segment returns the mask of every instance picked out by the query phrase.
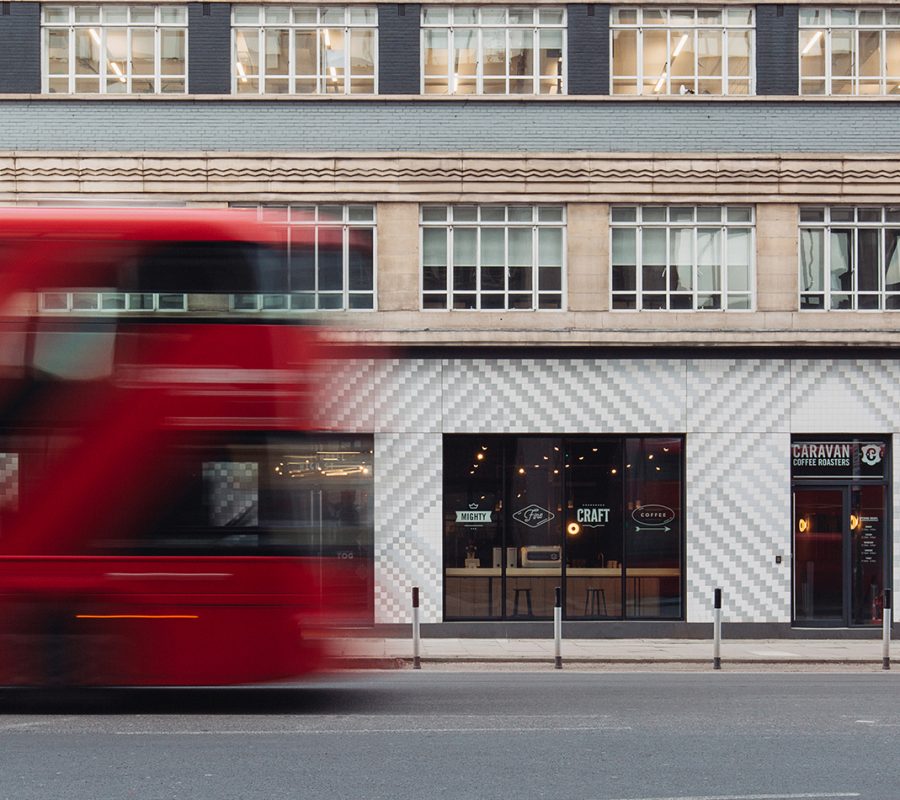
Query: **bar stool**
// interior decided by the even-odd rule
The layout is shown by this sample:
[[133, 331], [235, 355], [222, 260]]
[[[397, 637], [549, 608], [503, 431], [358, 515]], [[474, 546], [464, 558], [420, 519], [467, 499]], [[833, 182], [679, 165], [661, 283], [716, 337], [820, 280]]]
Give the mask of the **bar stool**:
[[584, 613], [585, 616], [599, 616], [602, 602], [603, 615], [608, 616], [607, 606], [605, 596], [605, 589], [593, 587], [588, 587], [586, 591]]
[[519, 600], [520, 594], [524, 594], [526, 607], [527, 607], [527, 616], [533, 617], [532, 598], [532, 592], [531, 588], [515, 588], [514, 593], [513, 616], [519, 616]]

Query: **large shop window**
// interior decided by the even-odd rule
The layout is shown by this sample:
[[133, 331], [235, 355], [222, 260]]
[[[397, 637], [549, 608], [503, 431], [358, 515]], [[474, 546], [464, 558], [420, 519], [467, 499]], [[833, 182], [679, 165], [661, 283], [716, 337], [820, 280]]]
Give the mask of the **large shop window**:
[[564, 7], [464, 7], [424, 6], [422, 13], [423, 93], [431, 94], [565, 94], [566, 11]]
[[298, 311], [373, 310], [375, 306], [375, 208], [371, 205], [322, 205], [294, 206], [254, 205], [261, 220], [284, 229], [286, 246], [285, 259], [277, 268], [278, 282], [284, 290], [252, 293], [231, 294], [231, 308], [236, 311]]
[[613, 8], [611, 15], [612, 93], [636, 95], [746, 95], [754, 93], [754, 9], [748, 7], [726, 8]]
[[696, 207], [623, 206], [611, 208], [611, 265], [612, 309], [617, 310], [751, 310], [753, 306], [754, 211], [752, 207], [700, 206]]
[[802, 207], [800, 211], [799, 276], [801, 310], [900, 310], [900, 255], [897, 250], [900, 233], [900, 207]]
[[187, 6], [120, 5], [76, 6], [44, 5], [42, 9], [43, 66], [42, 71], [43, 91], [51, 93], [85, 93], [136, 94], [185, 93], [187, 89]]
[[377, 10], [374, 6], [262, 6], [237, 4], [232, 9], [234, 51], [232, 81], [232, 92], [242, 94], [371, 94], [376, 92]]
[[900, 10], [877, 8], [858, 9], [817, 7], [801, 7], [799, 14], [800, 90], [801, 95], [880, 95], [900, 93]]
[[683, 438], [670, 436], [597, 437], [445, 435], [444, 440], [444, 532], [445, 618], [451, 620], [551, 618], [555, 587], [562, 586], [566, 619], [680, 619], [683, 615]]
[[422, 308], [427, 309], [528, 310], [558, 310], [563, 308], [565, 236], [565, 209], [561, 206], [466, 206], [422, 206]]

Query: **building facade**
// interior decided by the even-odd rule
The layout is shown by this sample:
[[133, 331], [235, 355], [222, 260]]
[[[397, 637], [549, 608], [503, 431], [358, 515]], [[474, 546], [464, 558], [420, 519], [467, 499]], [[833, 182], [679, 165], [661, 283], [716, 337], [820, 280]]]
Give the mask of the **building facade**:
[[[900, 572], [894, 529], [900, 397], [900, 254], [900, 128], [900, 12], [892, 6], [787, 4], [620, 5], [155, 3], [58, 4], [15, 1], [0, 4], [0, 204], [111, 203], [253, 208], [287, 230], [313, 229], [315, 246], [293, 248], [287, 291], [225, 296], [218, 307], [191, 296], [155, 301], [156, 311], [237, 314], [322, 313], [347, 353], [328, 372], [321, 427], [371, 454], [354, 493], [360, 550], [374, 553], [373, 623], [382, 627], [409, 623], [411, 587], [422, 591], [423, 619], [434, 633], [536, 631], [552, 616], [553, 588], [563, 586], [565, 619], [578, 635], [691, 635], [711, 620], [713, 588], [725, 590], [725, 620], [748, 632], [806, 635], [809, 630], [880, 630], [882, 593]], [[47, 314], [128, 312], [111, 301], [62, 292], [44, 302]]]

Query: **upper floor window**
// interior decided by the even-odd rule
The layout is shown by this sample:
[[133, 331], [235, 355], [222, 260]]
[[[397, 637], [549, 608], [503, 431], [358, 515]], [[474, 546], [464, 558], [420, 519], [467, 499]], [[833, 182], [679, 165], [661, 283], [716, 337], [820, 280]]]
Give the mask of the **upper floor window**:
[[43, 70], [42, 75], [43, 91], [53, 93], [183, 93], [187, 91], [187, 6], [119, 5], [92, 6], [88, 5], [44, 5], [42, 9]]
[[745, 206], [670, 206], [624, 206], [611, 208], [612, 309], [663, 310], [750, 310], [753, 306], [753, 208]]
[[526, 310], [563, 308], [565, 209], [561, 206], [458, 206], [424, 206], [421, 211], [422, 237], [422, 309]]
[[231, 301], [232, 310], [245, 311], [370, 310], [375, 308], [375, 208], [371, 205], [324, 205], [256, 206], [259, 219], [284, 227], [286, 243], [286, 259], [271, 278], [273, 290], [267, 292], [232, 294]]
[[560, 7], [463, 7], [424, 6], [422, 16], [423, 92], [428, 94], [565, 94], [566, 11]]
[[371, 94], [376, 92], [377, 10], [374, 6], [262, 6], [237, 4], [232, 7], [233, 42], [234, 50], [232, 83], [235, 93], [302, 94]]
[[873, 310], [900, 309], [900, 256], [897, 251], [900, 240], [900, 207], [802, 207], [800, 211], [799, 263], [800, 310]]
[[859, 95], [900, 94], [900, 10], [811, 8], [801, 7], [799, 14], [800, 93], [811, 95]]
[[612, 61], [612, 93], [636, 95], [746, 95], [754, 93], [754, 10], [748, 7], [726, 8], [706, 7], [696, 8], [625, 8], [613, 8], [611, 17]]

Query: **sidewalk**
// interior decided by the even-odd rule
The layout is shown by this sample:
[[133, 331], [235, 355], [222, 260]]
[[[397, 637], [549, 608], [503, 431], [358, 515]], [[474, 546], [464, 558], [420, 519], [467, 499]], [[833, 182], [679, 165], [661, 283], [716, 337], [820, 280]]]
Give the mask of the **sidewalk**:
[[[747, 640], [722, 641], [721, 654], [723, 663], [847, 663], [868, 663], [881, 666], [882, 640], [805, 640], [793, 639]], [[713, 645], [711, 640], [643, 639], [573, 639], [562, 641], [563, 662], [630, 664], [649, 663], [712, 663]], [[554, 658], [554, 643], [552, 639], [474, 639], [422, 638], [420, 652], [422, 662], [521, 662], [552, 662]], [[411, 639], [383, 638], [357, 638], [332, 641], [331, 654], [341, 661], [358, 662], [360, 666], [402, 666], [404, 661], [412, 661], [413, 647]], [[892, 653], [900, 661], [900, 646], [895, 645]]]

